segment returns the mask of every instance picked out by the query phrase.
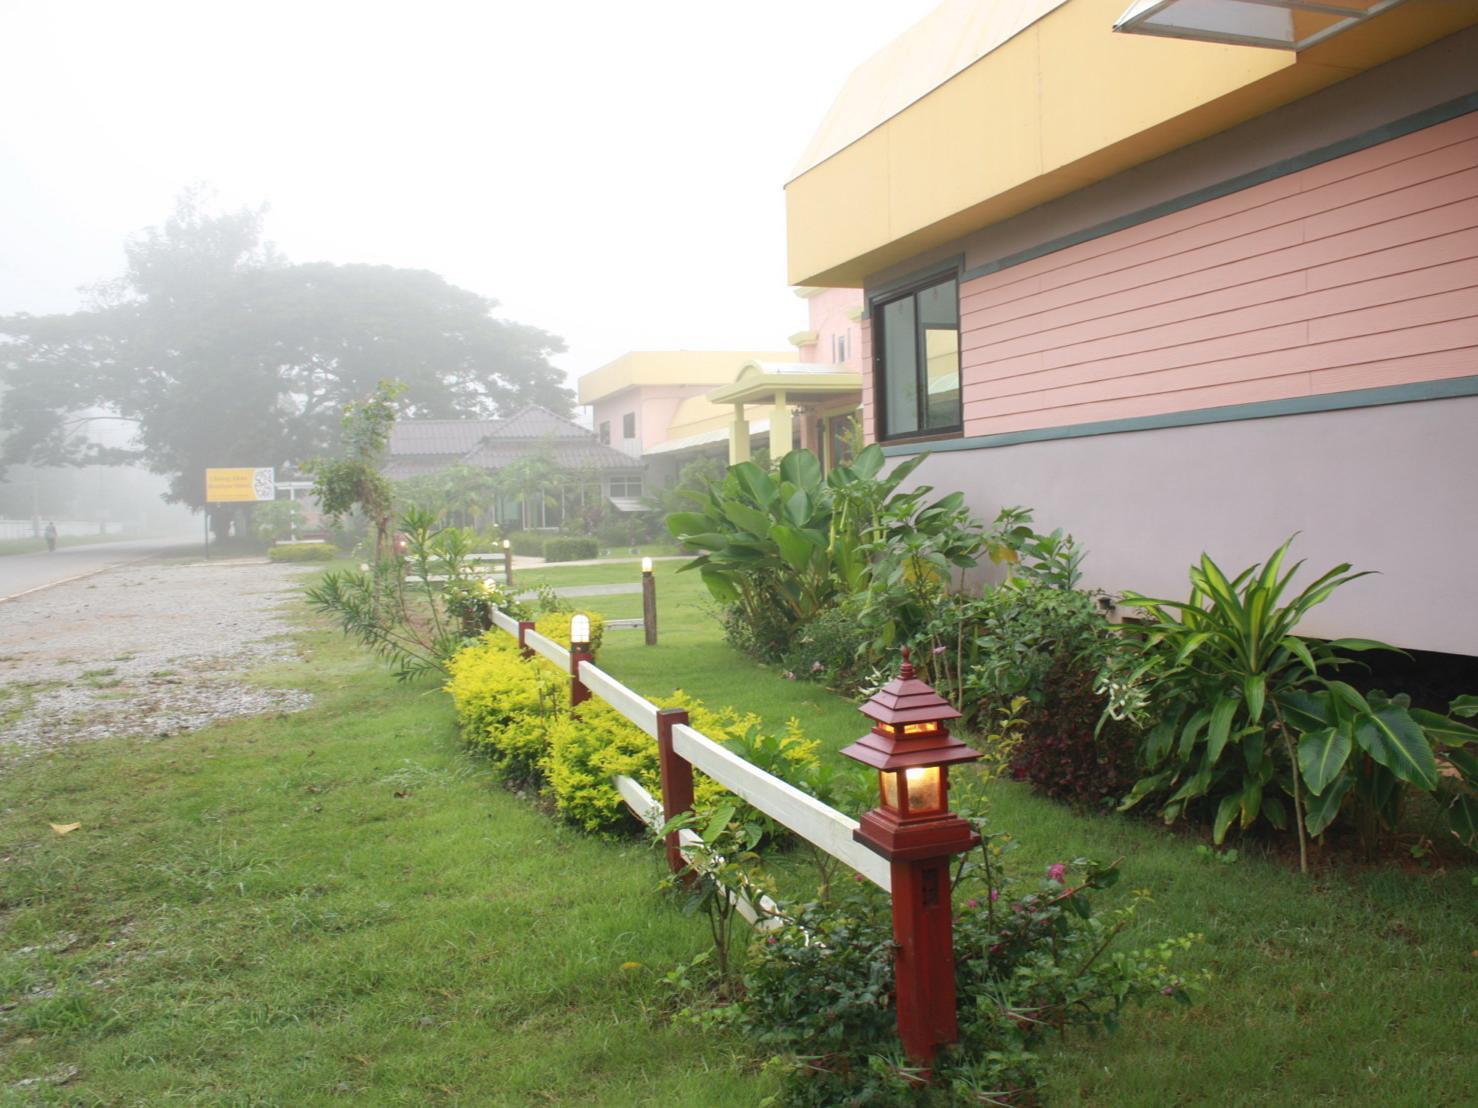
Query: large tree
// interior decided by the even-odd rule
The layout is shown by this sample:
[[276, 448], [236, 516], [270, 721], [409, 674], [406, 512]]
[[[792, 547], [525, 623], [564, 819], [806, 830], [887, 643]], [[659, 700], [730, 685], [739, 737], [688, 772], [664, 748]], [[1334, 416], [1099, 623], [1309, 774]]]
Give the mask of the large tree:
[[[210, 213], [188, 192], [170, 219], [127, 244], [125, 275], [97, 289], [90, 307], [68, 315], [0, 317], [0, 371], [9, 387], [0, 414], [0, 463], [69, 464], [138, 461], [171, 479], [169, 498], [199, 508], [203, 501], [205, 467], [286, 465], [335, 452], [345, 405], [372, 392], [380, 379], [393, 378], [405, 383], [400, 414], [412, 417], [491, 417], [534, 403], [568, 415], [573, 397], [547, 359], [564, 348], [560, 339], [541, 330], [494, 317], [495, 302], [451, 285], [431, 272], [370, 265], [289, 264], [263, 242], [261, 210]], [[130, 448], [102, 447], [82, 433], [99, 411], [132, 424], [138, 431]]]

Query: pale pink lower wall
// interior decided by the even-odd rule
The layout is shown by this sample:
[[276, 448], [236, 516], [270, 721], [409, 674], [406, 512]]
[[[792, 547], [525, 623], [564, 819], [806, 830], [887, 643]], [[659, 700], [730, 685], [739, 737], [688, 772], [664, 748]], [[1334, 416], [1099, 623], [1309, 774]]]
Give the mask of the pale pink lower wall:
[[[965, 435], [983, 435], [1199, 409], [1470, 375], [1478, 371], [1478, 113], [1474, 113], [968, 282], [961, 289]], [[870, 380], [863, 397], [869, 429], [873, 428]]]

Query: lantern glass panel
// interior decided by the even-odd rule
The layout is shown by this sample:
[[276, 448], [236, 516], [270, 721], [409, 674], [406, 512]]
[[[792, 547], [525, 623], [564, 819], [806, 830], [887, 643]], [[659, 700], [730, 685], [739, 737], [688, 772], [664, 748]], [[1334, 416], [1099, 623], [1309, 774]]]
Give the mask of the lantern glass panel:
[[583, 646], [588, 646], [591, 637], [590, 618], [582, 613], [572, 617], [570, 634], [572, 645], [577, 644]]
[[936, 766], [913, 767], [905, 771], [908, 806], [910, 814], [942, 811], [944, 807], [943, 788], [943, 775], [940, 767]]
[[879, 775], [881, 787], [882, 800], [885, 807], [896, 812], [901, 812], [898, 783], [899, 774], [895, 772], [880, 771]]

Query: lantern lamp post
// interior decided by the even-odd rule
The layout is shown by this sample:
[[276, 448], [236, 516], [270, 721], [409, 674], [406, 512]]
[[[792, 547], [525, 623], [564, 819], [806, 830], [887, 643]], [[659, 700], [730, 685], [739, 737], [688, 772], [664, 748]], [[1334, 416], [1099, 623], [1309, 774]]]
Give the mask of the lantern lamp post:
[[570, 704], [573, 710], [591, 697], [590, 691], [580, 679], [579, 667], [582, 662], [593, 662], [594, 658], [591, 649], [591, 630], [589, 617], [583, 613], [577, 613], [571, 617], [570, 634], [571, 646], [569, 656], [571, 681]]
[[655, 582], [651, 557], [644, 557], [641, 562], [643, 607], [643, 622], [645, 637], [645, 645], [655, 645], [657, 641], [657, 616]]
[[840, 752], [878, 771], [880, 805], [862, 816], [853, 838], [891, 862], [898, 1032], [908, 1055], [921, 1063], [931, 1063], [939, 1047], [958, 1038], [952, 926], [950, 858], [980, 843], [970, 825], [948, 809], [948, 766], [977, 760], [981, 755], [950, 734], [945, 723], [962, 715], [924, 682], [916, 678], [905, 647], [899, 675], [859, 709], [875, 723], [872, 731]]
[[513, 553], [511, 549], [511, 541], [505, 538], [502, 542], [502, 546], [504, 557], [505, 581], [507, 586], [511, 589], [513, 585]]

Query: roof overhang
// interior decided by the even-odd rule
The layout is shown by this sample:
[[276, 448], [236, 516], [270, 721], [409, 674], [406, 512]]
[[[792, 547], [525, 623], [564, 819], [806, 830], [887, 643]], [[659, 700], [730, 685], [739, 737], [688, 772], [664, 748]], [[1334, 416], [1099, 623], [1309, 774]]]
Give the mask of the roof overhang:
[[1114, 31], [1237, 45], [1302, 51], [1400, 4], [1407, 0], [1136, 0], [1114, 25]]
[[[786, 187], [789, 282], [794, 285], [861, 287], [870, 276], [1012, 216], [1171, 152], [1478, 24], [1478, 4], [1463, 0], [1412, 0], [1371, 14], [1301, 51], [1113, 33], [1128, 0], [1066, 0], [927, 92], [875, 122], [872, 128], [802, 171]], [[944, 5], [940, 11], [957, 19], [963, 35], [972, 5]], [[1325, 6], [1353, 6], [1357, 0], [1333, 0]], [[1246, 7], [1242, 0], [1200, 0]]]
[[734, 382], [706, 393], [707, 399], [716, 404], [772, 403], [777, 394], [783, 392], [788, 404], [813, 403], [852, 393], [860, 393], [862, 382], [861, 374], [838, 366], [802, 363], [788, 365], [751, 361], [744, 364]]

